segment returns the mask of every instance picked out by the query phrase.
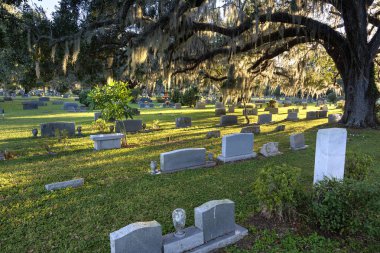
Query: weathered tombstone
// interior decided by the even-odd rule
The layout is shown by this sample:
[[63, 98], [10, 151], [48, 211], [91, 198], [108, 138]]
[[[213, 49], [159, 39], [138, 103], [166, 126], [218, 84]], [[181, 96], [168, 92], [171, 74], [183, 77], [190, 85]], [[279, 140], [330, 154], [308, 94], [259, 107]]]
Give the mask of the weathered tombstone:
[[289, 112], [287, 118], [287, 120], [291, 121], [295, 121], [299, 120], [298, 115], [298, 113], [296, 112]]
[[94, 112], [94, 121], [97, 121], [100, 117], [101, 119], [102, 113], [101, 112]]
[[306, 115], [306, 119], [310, 120], [313, 119], [317, 119], [318, 117], [318, 112], [314, 111], [308, 111]]
[[331, 114], [329, 115], [328, 116], [328, 123], [332, 124], [333, 123], [337, 123], [341, 120], [342, 116], [341, 114]]
[[327, 105], [323, 105], [320, 109], [323, 111], [328, 111], [328, 106]]
[[248, 133], [259, 134], [260, 132], [260, 125], [254, 125], [252, 126], [248, 126], [244, 127], [241, 129], [241, 133]]
[[64, 96], [63, 94], [63, 98], [69, 98], [71, 96], [69, 94], [65, 94]]
[[216, 131], [210, 131], [206, 134], [206, 138], [208, 139], [213, 138], [220, 138], [221, 132], [218, 130], [214, 130]]
[[223, 136], [222, 141], [222, 155], [218, 157], [218, 160], [225, 162], [231, 162], [235, 161], [248, 159], [256, 157], [256, 153], [253, 152], [254, 142], [254, 135], [251, 133], [242, 133], [238, 134], [234, 134], [228, 135]]
[[215, 104], [215, 108], [218, 109], [220, 109], [225, 108], [223, 103], [221, 102], [216, 102]]
[[252, 115], [258, 115], [258, 109], [256, 108], [245, 108], [247, 109], [243, 109], [243, 116]]
[[182, 107], [181, 103], [175, 103], [175, 109], [181, 109]]
[[280, 131], [285, 131], [285, 127], [287, 126], [284, 125], [280, 125], [276, 127], [275, 130], [275, 131], [279, 132]]
[[300, 150], [305, 149], [309, 146], [305, 145], [304, 133], [297, 133], [299, 134], [294, 134], [290, 135], [290, 145], [292, 150]]
[[29, 110], [38, 109], [38, 103], [28, 102], [24, 102], [22, 103], [23, 107], [23, 110]]
[[50, 101], [50, 97], [39, 97], [39, 101], [43, 102], [47, 102]]
[[70, 136], [74, 136], [75, 134], [75, 123], [69, 122], [52, 122], [50, 123], [46, 123], [40, 124], [41, 134], [42, 137], [54, 137], [56, 133], [56, 129], [57, 131], [58, 129], [61, 134], [64, 131], [66, 131], [69, 137]]
[[279, 112], [279, 108], [274, 108], [268, 107], [268, 111], [272, 114], [278, 114]]
[[149, 222], [139, 222], [131, 224], [118, 230], [111, 233], [110, 234], [111, 253], [124, 253], [128, 252], [135, 253], [162, 253], [162, 228], [160, 224], [156, 221], [151, 221]]
[[224, 108], [216, 108], [215, 111], [215, 116], [219, 116], [217, 117], [224, 115], [226, 115], [226, 109]]
[[261, 114], [263, 115], [259, 115], [258, 118], [258, 124], [267, 124], [272, 122], [272, 114]]
[[278, 146], [278, 142], [270, 142], [265, 144], [264, 144], [260, 151], [261, 154], [266, 157], [275, 156], [283, 153], [279, 152]]
[[68, 102], [64, 102], [63, 109], [63, 110], [72, 111], [74, 109], [76, 111], [78, 110], [79, 106], [77, 103]]
[[124, 120], [122, 121], [116, 121], [116, 133], [125, 132], [132, 132], [132, 133], [141, 131], [142, 129], [142, 120]]
[[324, 179], [324, 177], [340, 179], [343, 179], [344, 175], [345, 158], [347, 137], [347, 130], [342, 128], [332, 128], [328, 129], [324, 129], [318, 130], [317, 137], [315, 158], [314, 177], [314, 183]]
[[299, 109], [288, 109], [288, 113], [299, 113]]
[[228, 107], [228, 112], [230, 113], [234, 113], [235, 111], [235, 107], [236, 106], [232, 105]]
[[175, 120], [176, 128], [184, 128], [191, 127], [192, 125], [192, 121], [190, 117], [179, 117], [181, 118], [176, 118]]
[[196, 109], [205, 109], [206, 107], [206, 105], [202, 102], [198, 102], [200, 101], [196, 102], [195, 110]]
[[327, 118], [328, 111], [325, 111], [321, 110], [323, 111], [318, 111], [318, 118]]
[[162, 153], [160, 155], [160, 167], [162, 173], [168, 173], [178, 171], [186, 169], [192, 169], [204, 167], [206, 166], [206, 148], [189, 148], [176, 150], [170, 152]]
[[220, 117], [220, 126], [226, 126], [237, 125], [238, 123], [238, 119], [236, 115], [224, 115]]
[[204, 242], [207, 242], [224, 235], [234, 232], [236, 227], [235, 220], [235, 204], [230, 200], [224, 199], [226, 200], [216, 200], [210, 201], [194, 209], [194, 214], [195, 226], [203, 231]]
[[106, 134], [94, 135], [90, 135], [90, 139], [94, 141], [94, 149], [96, 150], [100, 150], [117, 149], [121, 148], [121, 140], [124, 136], [124, 134], [118, 133], [114, 134]]
[[60, 182], [53, 183], [45, 185], [45, 189], [48, 191], [50, 191], [67, 188], [76, 188], [82, 186], [84, 183], [84, 179], [82, 178], [78, 179], [76, 179], [68, 181]]

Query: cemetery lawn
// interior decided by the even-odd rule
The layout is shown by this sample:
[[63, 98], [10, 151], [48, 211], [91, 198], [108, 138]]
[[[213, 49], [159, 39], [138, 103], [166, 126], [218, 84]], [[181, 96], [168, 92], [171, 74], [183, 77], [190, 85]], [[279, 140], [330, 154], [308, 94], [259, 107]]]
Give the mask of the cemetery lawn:
[[[95, 133], [91, 128], [94, 112], [68, 113], [61, 110], [62, 105], [53, 105], [49, 101], [47, 107], [41, 107], [37, 110], [22, 111], [21, 99], [0, 104], [6, 113], [5, 119], [0, 119], [0, 150], [10, 151], [17, 156], [13, 159], [0, 162], [0, 252], [110, 252], [109, 233], [134, 222], [156, 220], [162, 225], [164, 234], [172, 232], [171, 212], [179, 206], [187, 211], [187, 226], [193, 225], [193, 209], [207, 201], [228, 198], [236, 203], [236, 221], [250, 230], [250, 236], [241, 243], [223, 250], [229, 252], [246, 252], [244, 243], [250, 243], [251, 252], [380, 252], [379, 244], [363, 242], [354, 238], [327, 238], [313, 232], [307, 233], [259, 229], [252, 224], [252, 215], [257, 210], [258, 204], [252, 192], [252, 185], [260, 169], [266, 165], [286, 163], [302, 169], [302, 184], [306, 191], [311, 188], [313, 175], [316, 133], [318, 128], [333, 127], [326, 124], [327, 119], [305, 121], [306, 111], [301, 109], [298, 122], [279, 122], [286, 118], [288, 108], [280, 108], [280, 114], [274, 116], [275, 124], [262, 126], [262, 133], [255, 136], [255, 152], [266, 142], [275, 141], [280, 143], [280, 149], [284, 154], [276, 157], [256, 159], [232, 164], [220, 165], [214, 168], [193, 170], [164, 175], [152, 176], [148, 173], [151, 160], [159, 161], [159, 154], [179, 148], [203, 147], [217, 156], [221, 153], [221, 139], [205, 139], [206, 132], [220, 129], [222, 135], [240, 132], [241, 126], [218, 128], [219, 118], [214, 116], [214, 106], [208, 106], [206, 110], [185, 109], [143, 109], [137, 119], [142, 119], [149, 129], [154, 120], [160, 120], [161, 130], [148, 133], [128, 134], [129, 148], [95, 152], [89, 135]], [[373, 155], [375, 162], [370, 181], [380, 181], [380, 132], [376, 130], [349, 130], [347, 150]], [[57, 139], [32, 138], [31, 128], [39, 128], [39, 124], [54, 121], [74, 122], [82, 126], [84, 137], [70, 138], [67, 143], [58, 143]], [[81, 188], [60, 190], [52, 192], [45, 191], [44, 185], [49, 183], [70, 180], [75, 178], [85, 178], [85, 184]], [[289, 150], [289, 135], [295, 132], [305, 132], [305, 138], [309, 148], [303, 151], [293, 152]], [[174, 119], [179, 116], [188, 116], [192, 118], [193, 127], [186, 129], [175, 129]], [[47, 142], [54, 145], [53, 150], [57, 155], [47, 155], [42, 145]], [[245, 124], [241, 109], [236, 109], [235, 115], [239, 115], [239, 124]], [[286, 124], [285, 132], [273, 132], [278, 124]], [[251, 116], [251, 122], [257, 122], [257, 116]], [[317, 110], [311, 104], [307, 110]], [[341, 112], [331, 108], [330, 113]]]

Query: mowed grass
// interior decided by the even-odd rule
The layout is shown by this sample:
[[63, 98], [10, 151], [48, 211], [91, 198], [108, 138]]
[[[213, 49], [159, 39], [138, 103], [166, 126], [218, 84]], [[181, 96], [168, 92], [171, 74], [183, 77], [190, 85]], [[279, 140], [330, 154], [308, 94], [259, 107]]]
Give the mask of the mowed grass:
[[[193, 209], [209, 200], [229, 198], [236, 203], [236, 219], [238, 223], [244, 224], [258, 207], [257, 201], [252, 193], [252, 185], [260, 169], [266, 165], [285, 163], [302, 168], [302, 179], [305, 190], [310, 189], [313, 175], [316, 133], [319, 128], [332, 127], [327, 125], [327, 119], [305, 121], [306, 110], [300, 110], [300, 122], [285, 122], [288, 108], [280, 108], [280, 114], [274, 116], [275, 124], [261, 126], [262, 133], [255, 136], [255, 148], [256, 153], [263, 144], [272, 141], [279, 142], [282, 155], [270, 158], [260, 158], [232, 164], [220, 165], [214, 168], [184, 171], [176, 173], [154, 176], [149, 175], [149, 165], [151, 160], [159, 161], [160, 153], [182, 148], [197, 147], [204, 147], [216, 156], [221, 153], [221, 139], [205, 139], [206, 132], [213, 130], [221, 130], [222, 135], [240, 132], [241, 126], [221, 128], [216, 126], [219, 122], [219, 118], [214, 116], [214, 106], [209, 106], [204, 111], [187, 108], [178, 110], [172, 109], [143, 109], [137, 118], [142, 120], [149, 128], [154, 120], [160, 120], [162, 130], [149, 133], [128, 134], [129, 148], [104, 151], [94, 151], [89, 135], [95, 133], [92, 128], [94, 112], [68, 113], [61, 110], [62, 105], [53, 105], [49, 101], [47, 107], [41, 107], [37, 110], [23, 111], [20, 98], [12, 102], [0, 103], [0, 108], [4, 108], [6, 112], [5, 119], [0, 119], [0, 150], [8, 150], [18, 154], [15, 159], [0, 162], [0, 252], [109, 252], [109, 233], [134, 222], [156, 220], [163, 226], [163, 234], [173, 232], [171, 213], [175, 208], [181, 207], [187, 211], [187, 225], [193, 225]], [[375, 130], [348, 130], [350, 134], [346, 150], [373, 155], [376, 162], [371, 180], [376, 181], [380, 180], [380, 171], [378, 167], [380, 160], [380, 132]], [[53, 139], [32, 138], [31, 128], [39, 128], [41, 122], [69, 121], [82, 126], [84, 137], [72, 137], [66, 146]], [[75, 178], [85, 178], [84, 187], [50, 192], [45, 191], [44, 185], [49, 183], [69, 180]], [[306, 150], [295, 152], [289, 151], [289, 135], [295, 132], [305, 132], [306, 143], [310, 146]], [[193, 127], [186, 129], [175, 129], [175, 117], [188, 116], [192, 118]], [[54, 156], [47, 155], [43, 147], [44, 141], [57, 143], [52, 149], [58, 154]], [[239, 116], [239, 124], [245, 124], [241, 109], [237, 109], [234, 114]], [[280, 124], [286, 124], [285, 132], [274, 132], [275, 127]], [[251, 116], [251, 122], [257, 122], [257, 116]], [[329, 113], [341, 112], [332, 108]], [[309, 106], [308, 110], [318, 110], [313, 106]], [[263, 108], [258, 111], [263, 114]]]

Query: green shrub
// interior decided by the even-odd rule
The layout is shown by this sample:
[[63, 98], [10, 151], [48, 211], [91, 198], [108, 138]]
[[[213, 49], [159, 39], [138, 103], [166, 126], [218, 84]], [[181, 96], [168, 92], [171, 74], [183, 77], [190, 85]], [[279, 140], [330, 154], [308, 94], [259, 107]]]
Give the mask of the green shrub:
[[84, 105], [88, 107], [89, 106], [92, 104], [92, 100], [91, 97], [88, 96], [91, 91], [89, 90], [82, 90], [79, 94], [79, 102]]
[[278, 104], [276, 100], [270, 100], [268, 103], [268, 107], [273, 108], [278, 108]]
[[352, 179], [359, 180], [363, 180], [367, 179], [370, 170], [374, 164], [374, 159], [370, 156], [365, 154], [349, 152], [346, 156], [345, 171], [345, 176]]
[[332, 92], [327, 95], [327, 100], [331, 103], [335, 104], [336, 103], [338, 98], [335, 92]]
[[159, 96], [157, 97], [156, 98], [157, 103], [164, 103], [165, 101], [165, 99], [163, 97]]
[[181, 103], [186, 106], [192, 107], [196, 105], [196, 103], [199, 99], [198, 92], [199, 94], [199, 91], [197, 87], [190, 87], [190, 88], [186, 90], [182, 96]]
[[343, 100], [341, 100], [337, 102], [337, 109], [343, 109], [345, 105], [345, 101]]
[[104, 119], [100, 118], [96, 120], [92, 125], [92, 129], [96, 131], [102, 132], [106, 132], [107, 128], [107, 123]]
[[314, 186], [312, 197], [312, 212], [315, 223], [323, 230], [332, 233], [338, 233], [342, 235], [354, 235], [360, 233], [365, 236], [374, 237], [380, 236], [380, 185], [376, 183], [371, 184], [366, 181], [358, 181], [350, 179], [346, 179], [343, 181], [324, 179]]
[[299, 186], [300, 169], [283, 164], [279, 166], [267, 166], [261, 170], [253, 186], [253, 191], [259, 202], [261, 213], [267, 218], [274, 216], [281, 219], [283, 218], [284, 214], [291, 214], [295, 208], [296, 197], [295, 199], [296, 192]]
[[180, 91], [178, 91], [180, 90], [176, 88], [176, 90], [175, 88], [171, 94], [171, 101], [174, 103], [180, 103], [182, 98], [182, 95]]

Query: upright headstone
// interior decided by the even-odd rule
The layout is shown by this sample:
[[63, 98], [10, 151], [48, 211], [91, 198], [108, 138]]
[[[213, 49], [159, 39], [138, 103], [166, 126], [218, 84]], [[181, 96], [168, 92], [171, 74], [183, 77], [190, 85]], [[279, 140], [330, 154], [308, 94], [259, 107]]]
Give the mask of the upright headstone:
[[347, 136], [347, 130], [342, 128], [332, 128], [328, 129], [324, 129], [318, 130], [317, 137], [315, 158], [314, 177], [314, 184], [326, 177], [330, 178], [343, 179], [344, 175], [345, 159]]
[[117, 133], [124, 132], [129, 132], [133, 133], [138, 132], [142, 130], [142, 120], [125, 120], [121, 121], [116, 121], [116, 131]]
[[111, 233], [110, 234], [111, 253], [124, 253], [128, 252], [135, 253], [162, 253], [162, 228], [160, 224], [156, 221], [151, 221], [149, 222], [139, 222], [131, 224], [118, 230]]
[[223, 136], [222, 141], [222, 155], [218, 157], [218, 160], [225, 162], [229, 162], [243, 160], [252, 158], [256, 157], [256, 153], [253, 152], [254, 144], [254, 135], [251, 133], [242, 133], [238, 134], [234, 134], [228, 135]]
[[241, 133], [248, 133], [259, 134], [260, 132], [260, 125], [254, 125], [252, 126], [248, 126], [244, 127], [241, 129]]
[[197, 102], [196, 103], [195, 109], [205, 109], [206, 107], [206, 105], [202, 102], [199, 101]]
[[243, 116], [250, 115], [258, 115], [258, 109], [256, 108], [245, 108], [247, 109], [243, 109]]
[[238, 123], [238, 119], [236, 115], [224, 115], [220, 117], [220, 126], [226, 126], [237, 125]]
[[182, 107], [181, 103], [175, 103], [175, 109], [181, 109]]
[[217, 109], [220, 108], [218, 109], [225, 108], [223, 103], [221, 102], [216, 102], [215, 104], [215, 108]]
[[190, 117], [179, 117], [181, 118], [176, 118], [175, 120], [176, 128], [184, 128], [191, 127], [192, 123], [192, 121]]
[[65, 102], [63, 106], [64, 111], [65, 110], [69, 110], [67, 111], [72, 110], [76, 110], [74, 111], [78, 110], [79, 106], [77, 103], [67, 102]]
[[94, 112], [94, 121], [96, 121], [100, 118], [101, 118], [102, 113], [100, 112]]
[[306, 119], [310, 119], [309, 120], [313, 119], [317, 119], [318, 117], [318, 112], [314, 111], [308, 111], [306, 117]]
[[302, 133], [297, 133], [299, 134], [294, 134], [290, 135], [290, 145], [292, 150], [300, 150], [305, 149], [309, 146], [305, 145], [305, 141], [304, 134]]
[[175, 150], [170, 152], [162, 153], [160, 155], [160, 168], [162, 173], [169, 172], [173, 172], [186, 169], [198, 168], [206, 165], [206, 148], [188, 148], [184, 149]]
[[304, 110], [306, 110], [308, 105], [307, 102], [302, 102], [302, 106]]
[[40, 124], [41, 134], [42, 137], [54, 137], [56, 133], [57, 129], [61, 134], [65, 130], [69, 137], [70, 136], [74, 136], [75, 134], [75, 123], [69, 122], [49, 122], [51, 123], [46, 123]]
[[213, 130], [215, 131], [210, 131], [206, 134], [206, 138], [208, 139], [213, 138], [220, 138], [221, 132], [218, 130]]
[[258, 124], [264, 124], [271, 123], [272, 121], [272, 114], [261, 114], [263, 115], [259, 115], [258, 120]]
[[210, 201], [194, 209], [195, 226], [203, 231], [204, 243], [210, 241], [216, 238], [230, 233], [235, 231], [236, 226], [235, 221], [235, 204], [230, 200], [226, 199], [224, 200], [216, 200]]
[[50, 101], [50, 97], [39, 97], [39, 101], [43, 102], [47, 102]]
[[279, 108], [274, 108], [268, 107], [268, 111], [272, 114], [278, 114], [279, 112]]
[[287, 120], [292, 121], [297, 121], [299, 120], [298, 115], [298, 113], [296, 112], [289, 112], [288, 115]]
[[220, 117], [218, 116], [226, 115], [226, 109], [224, 108], [216, 108], [215, 111], [215, 116]]
[[235, 107], [236, 106], [232, 105], [228, 107], [228, 112], [230, 113], [234, 113], [235, 111]]
[[318, 111], [318, 118], [327, 118], [328, 111], [320, 110], [322, 111]]

